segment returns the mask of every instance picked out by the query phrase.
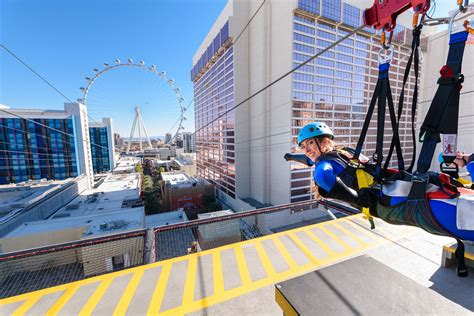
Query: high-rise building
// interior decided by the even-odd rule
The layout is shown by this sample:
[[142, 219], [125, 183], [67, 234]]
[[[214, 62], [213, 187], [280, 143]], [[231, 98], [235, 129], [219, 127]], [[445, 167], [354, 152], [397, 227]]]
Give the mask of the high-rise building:
[[[325, 121], [334, 130], [338, 144], [355, 147], [378, 76], [378, 52], [381, 46], [380, 39], [373, 30], [367, 29], [359, 32], [241, 105], [215, 121], [217, 117], [333, 43], [362, 24], [363, 10], [339, 0], [317, 0], [267, 1], [242, 34], [240, 34], [262, 2], [230, 0], [193, 57], [191, 76], [194, 86], [197, 161], [198, 175], [215, 184], [220, 198], [237, 210], [245, 207], [243, 201], [255, 206], [293, 202], [310, 199], [313, 195], [312, 170], [297, 163], [288, 163], [283, 159], [284, 153], [297, 150], [296, 137], [302, 126], [312, 121]], [[393, 95], [399, 95], [411, 43], [411, 31], [397, 25], [393, 38], [395, 52], [390, 77]], [[410, 159], [412, 150], [409, 121], [411, 112], [408, 108], [403, 113], [400, 126], [401, 139], [404, 155]], [[375, 150], [376, 126], [371, 124], [364, 146], [365, 153], [371, 156]], [[406, 90], [406, 102], [410, 103], [415, 78], [411, 73]], [[391, 138], [386, 135], [383, 149], [388, 150]], [[391, 134], [389, 124], [385, 134]], [[238, 35], [240, 40], [233, 45]]]
[[169, 143], [170, 142], [172, 138], [172, 134], [168, 133], [166, 133], [165, 136], [165, 143]]
[[91, 145], [91, 151], [93, 170], [94, 173], [100, 173], [109, 171], [113, 170], [115, 165], [114, 156], [115, 140], [112, 125], [112, 118], [103, 118], [101, 122], [89, 122], [89, 127], [91, 144], [95, 144], [100, 146]]
[[88, 177], [90, 186], [93, 182], [92, 173], [93, 175], [87, 115], [87, 110], [84, 105], [75, 103], [65, 103], [64, 110], [41, 110], [19, 109], [7, 109], [12, 115], [5, 112], [0, 112], [0, 184], [15, 183], [28, 180], [47, 179], [60, 180], [84, 174]]
[[115, 146], [116, 146], [120, 149], [121, 146], [123, 146], [123, 139], [118, 133], [114, 133], [114, 142]]
[[183, 143], [183, 147], [185, 151], [186, 152], [190, 153], [195, 152], [195, 140], [194, 133], [188, 132], [184, 132], [182, 133]]

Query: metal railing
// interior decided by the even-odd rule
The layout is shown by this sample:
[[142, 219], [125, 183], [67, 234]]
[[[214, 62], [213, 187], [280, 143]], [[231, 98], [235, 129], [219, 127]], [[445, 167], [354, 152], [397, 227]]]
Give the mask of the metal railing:
[[63, 284], [127, 268], [144, 264], [144, 249], [146, 229], [136, 231], [59, 244], [38, 248], [8, 253], [0, 255], [0, 298], [8, 297], [49, 287]]
[[[305, 201], [260, 209], [182, 223], [154, 228], [155, 240], [154, 248], [156, 261], [178, 257], [196, 251], [191, 245], [197, 243], [197, 250], [206, 250], [266, 235], [333, 219], [333, 215], [339, 217], [359, 212], [349, 207], [328, 201]], [[329, 208], [336, 211], [335, 214], [329, 214], [325, 208]]]

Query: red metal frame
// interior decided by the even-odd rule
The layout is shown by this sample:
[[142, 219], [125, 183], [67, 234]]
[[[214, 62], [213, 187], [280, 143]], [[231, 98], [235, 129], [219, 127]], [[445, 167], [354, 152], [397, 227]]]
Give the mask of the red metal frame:
[[376, 29], [382, 29], [386, 31], [392, 31], [396, 25], [396, 20], [399, 15], [407, 10], [411, 7], [420, 14], [422, 14], [428, 11], [430, 7], [430, 0], [374, 0], [374, 3], [372, 7], [364, 11], [364, 22], [365, 26], [372, 27]]

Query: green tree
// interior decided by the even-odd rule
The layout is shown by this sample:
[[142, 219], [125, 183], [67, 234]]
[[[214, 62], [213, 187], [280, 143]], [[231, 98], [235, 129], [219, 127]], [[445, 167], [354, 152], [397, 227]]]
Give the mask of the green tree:
[[135, 172], [142, 173], [143, 173], [143, 167], [140, 163], [136, 165], [135, 168]]
[[216, 201], [214, 196], [210, 194], [205, 194], [203, 197], [203, 202], [207, 209], [212, 203], [214, 203]]
[[209, 212], [212, 212], [222, 210], [222, 207], [220, 203], [216, 201], [214, 202], [212, 202], [207, 208]]
[[144, 191], [146, 192], [150, 192], [154, 191], [153, 180], [150, 175], [145, 175], [144, 178]]

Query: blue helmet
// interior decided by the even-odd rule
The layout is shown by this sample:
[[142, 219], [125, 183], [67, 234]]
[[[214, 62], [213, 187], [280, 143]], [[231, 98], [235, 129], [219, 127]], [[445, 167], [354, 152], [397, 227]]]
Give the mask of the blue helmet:
[[439, 164], [440, 163], [444, 163], [443, 151], [442, 153], [441, 151], [438, 157]]
[[329, 136], [331, 140], [335, 137], [332, 131], [325, 123], [319, 122], [313, 122], [304, 126], [300, 131], [298, 135], [298, 145], [302, 145], [300, 144], [305, 140], [309, 138], [312, 138], [320, 136]]

